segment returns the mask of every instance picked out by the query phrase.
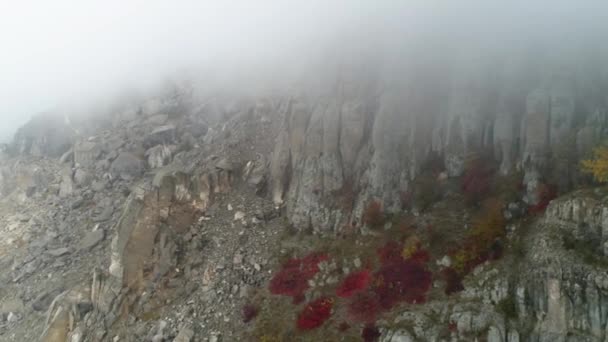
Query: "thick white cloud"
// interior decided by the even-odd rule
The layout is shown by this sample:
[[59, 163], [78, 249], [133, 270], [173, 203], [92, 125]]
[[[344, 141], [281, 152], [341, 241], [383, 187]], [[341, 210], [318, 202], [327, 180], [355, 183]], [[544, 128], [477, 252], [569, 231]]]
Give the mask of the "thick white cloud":
[[602, 15], [606, 13], [605, 1], [520, 1], [362, 0], [224, 0], [24, 0], [16, 1], [2, 0], [0, 7], [0, 139], [10, 133], [31, 115], [61, 103], [78, 101], [116, 90], [127, 84], [146, 85], [182, 68], [195, 66], [223, 70], [255, 68], [264, 65], [271, 69], [304, 64], [329, 45], [336, 44], [347, 36], [350, 44], [378, 39], [401, 41], [427, 35], [444, 36], [451, 40], [492, 39], [499, 41], [552, 33], [570, 40], [569, 34], [584, 33], [601, 33], [606, 27]]

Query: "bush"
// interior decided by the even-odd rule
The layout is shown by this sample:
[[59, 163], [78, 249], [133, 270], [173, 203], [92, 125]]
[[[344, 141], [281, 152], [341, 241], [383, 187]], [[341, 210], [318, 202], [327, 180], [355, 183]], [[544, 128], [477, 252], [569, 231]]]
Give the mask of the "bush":
[[490, 162], [484, 158], [478, 157], [473, 157], [467, 164], [465, 172], [461, 180], [461, 189], [465, 197], [465, 200], [469, 203], [477, 203], [487, 196], [490, 190], [495, 170], [491, 162]]
[[377, 296], [372, 292], [363, 292], [356, 295], [353, 299], [348, 305], [347, 310], [347, 314], [349, 319], [355, 322], [364, 323], [371, 323], [375, 322], [380, 311], [380, 305]]
[[557, 197], [557, 187], [553, 185], [549, 185], [542, 183], [537, 189], [538, 199], [539, 197], [539, 202], [535, 205], [529, 207], [529, 213], [536, 214], [544, 212], [550, 202]]
[[591, 174], [596, 182], [604, 183], [608, 181], [608, 146], [604, 145], [605, 146], [600, 146], [594, 149], [592, 159], [584, 160], [581, 163], [581, 170], [582, 172]]
[[363, 222], [371, 228], [382, 228], [385, 222], [385, 217], [383, 212], [382, 205], [379, 201], [374, 200], [369, 203], [364, 212], [363, 217]]
[[270, 282], [269, 289], [272, 294], [290, 296], [294, 298], [294, 302], [298, 302], [302, 299], [304, 294], [308, 289], [308, 280], [312, 279], [319, 270], [318, 265], [321, 261], [328, 260], [328, 256], [321, 253], [312, 253], [301, 259], [291, 259], [284, 263], [281, 270], [273, 276]]
[[420, 174], [415, 180], [413, 184], [414, 199], [414, 203], [419, 209], [423, 211], [427, 209], [434, 203], [441, 199], [441, 190], [439, 186], [438, 182], [435, 175], [430, 174]]
[[371, 276], [370, 272], [367, 269], [362, 271], [354, 272], [348, 275], [342, 282], [338, 287], [336, 291], [337, 296], [342, 298], [346, 298], [350, 297], [359, 292], [367, 288], [370, 282]]
[[518, 313], [516, 303], [512, 296], [507, 296], [507, 297], [498, 302], [496, 306], [498, 311], [504, 315], [506, 319], [517, 319], [518, 317]]
[[[463, 277], [478, 265], [489, 259], [498, 259], [502, 254], [502, 244], [498, 241], [505, 233], [505, 219], [503, 215], [503, 202], [497, 199], [489, 199], [484, 202], [482, 211], [473, 221], [471, 230], [464, 242], [462, 246], [451, 254], [453, 262], [452, 267], [453, 271], [457, 273], [459, 277]], [[446, 289], [446, 293], [454, 291]]]
[[441, 274], [443, 278], [446, 283], [446, 287], [444, 291], [446, 295], [450, 295], [457, 292], [464, 290], [464, 287], [462, 283], [462, 279], [459, 273], [455, 269], [450, 267], [451, 268], [446, 268], [442, 270]]
[[424, 303], [426, 300], [426, 294], [430, 288], [432, 281], [432, 276], [425, 266], [420, 263], [409, 260], [399, 260], [384, 265], [374, 274], [374, 285], [373, 289], [378, 299], [380, 306], [383, 310], [389, 310], [395, 305], [400, 302], [415, 303]]
[[298, 316], [297, 324], [297, 328], [301, 330], [310, 330], [315, 329], [321, 326], [331, 315], [334, 300], [330, 298], [320, 298], [305, 306]]

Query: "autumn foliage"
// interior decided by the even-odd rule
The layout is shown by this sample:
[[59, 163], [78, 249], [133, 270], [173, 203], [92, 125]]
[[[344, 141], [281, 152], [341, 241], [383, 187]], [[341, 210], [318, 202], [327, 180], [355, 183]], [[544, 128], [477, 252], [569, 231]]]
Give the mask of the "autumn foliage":
[[548, 185], [543, 183], [538, 186], [537, 193], [539, 200], [539, 202], [535, 205], [528, 207], [530, 213], [535, 214], [541, 213], [545, 211], [551, 200], [555, 199], [557, 196], [557, 188], [553, 185]]
[[604, 145], [594, 149], [592, 159], [584, 160], [581, 163], [581, 168], [582, 172], [591, 174], [597, 182], [604, 183], [608, 181], [608, 146]]
[[426, 293], [430, 288], [432, 280], [431, 274], [423, 264], [410, 260], [400, 260], [383, 265], [380, 269], [374, 276], [375, 280], [373, 286], [373, 290], [377, 297], [381, 308], [388, 311], [400, 302], [413, 303], [424, 303], [426, 300]]
[[346, 298], [350, 297], [359, 292], [367, 288], [370, 282], [371, 276], [370, 272], [367, 269], [362, 271], [354, 272], [348, 275], [337, 288], [336, 293], [338, 297]]
[[307, 304], [298, 316], [297, 323], [297, 328], [301, 330], [311, 330], [320, 327], [331, 316], [332, 308], [335, 301], [331, 298], [320, 298], [308, 304]]
[[313, 278], [315, 274], [319, 271], [318, 264], [322, 261], [328, 260], [328, 256], [326, 254], [318, 253], [312, 253], [301, 259], [291, 259], [284, 263], [282, 268], [271, 280], [269, 288], [272, 294], [290, 296], [294, 298], [294, 302], [301, 299], [309, 286], [308, 281]]
[[446, 294], [457, 292], [463, 289], [461, 279], [477, 266], [490, 259], [498, 258], [502, 253], [502, 246], [498, 240], [504, 235], [505, 220], [502, 212], [503, 206], [503, 202], [497, 199], [489, 199], [483, 204], [482, 212], [477, 215], [473, 221], [471, 229], [469, 234], [460, 248], [451, 253], [453, 264], [451, 268], [445, 269], [442, 273], [443, 277], [446, 282]]
[[347, 314], [349, 319], [355, 322], [366, 323], [371, 323], [375, 322], [380, 311], [380, 307], [378, 299], [374, 292], [366, 291], [355, 296], [348, 305], [347, 310]]
[[465, 173], [461, 180], [461, 189], [467, 201], [472, 202], [477, 202], [483, 199], [488, 194], [491, 187], [492, 181], [495, 171], [494, 167], [484, 158], [478, 157], [474, 157], [468, 161]]

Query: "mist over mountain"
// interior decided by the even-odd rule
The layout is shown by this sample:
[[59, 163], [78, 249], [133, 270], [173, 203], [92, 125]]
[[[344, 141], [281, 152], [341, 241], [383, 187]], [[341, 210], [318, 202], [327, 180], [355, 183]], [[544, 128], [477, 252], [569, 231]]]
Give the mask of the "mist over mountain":
[[[167, 78], [186, 77], [204, 82], [220, 79], [251, 89], [270, 84], [280, 87], [292, 87], [303, 78], [315, 80], [337, 65], [365, 55], [374, 56], [380, 64], [387, 58], [405, 63], [412, 59], [435, 60], [436, 67], [447, 67], [464, 54], [483, 62], [519, 54], [519, 50], [526, 49], [531, 58], [575, 58], [600, 60], [605, 57], [605, 40], [608, 29], [601, 15], [607, 8], [602, 1], [586, 1], [577, 5], [567, 1], [510, 2], [486, 1], [466, 1], [456, 4], [422, 1], [309, 1], [305, 2], [271, 1], [256, 2], [238, 1], [229, 3], [206, 1], [110, 1], [89, 3], [62, 0], [46, 4], [26, 2], [2, 4], [2, 23], [0, 27], [0, 41], [4, 52], [0, 64], [2, 100], [0, 114], [4, 119], [1, 137], [12, 133], [32, 115], [61, 107], [115, 97], [126, 88], [149, 89]], [[319, 63], [328, 65], [319, 69]]]
[[153, 342], [312, 341], [410, 342], [414, 341], [561, 342], [608, 342], [608, 45], [608, 4], [604, 1], [393, 1], [389, 0], [279, 1], [112, 0], [96, 1], [55, 0], [51, 2], [5, 1], [0, 8], [0, 341], [87, 342], [149, 341]]

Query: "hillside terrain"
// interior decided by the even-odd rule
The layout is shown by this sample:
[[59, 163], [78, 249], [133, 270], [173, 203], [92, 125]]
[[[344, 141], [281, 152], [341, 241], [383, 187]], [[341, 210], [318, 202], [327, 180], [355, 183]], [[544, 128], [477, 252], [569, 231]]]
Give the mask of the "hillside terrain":
[[448, 74], [423, 65], [407, 71], [381, 70], [350, 66], [336, 78], [297, 92], [283, 91], [262, 96], [195, 94], [187, 86], [117, 105], [110, 112], [84, 119], [59, 113], [33, 117], [0, 152], [0, 341], [82, 342], [87, 341], [372, 341], [393, 342], [416, 341], [608, 341], [608, 191], [579, 170], [580, 165], [605, 138], [608, 126], [607, 74], [561, 64], [508, 64], [483, 68], [469, 61]]

